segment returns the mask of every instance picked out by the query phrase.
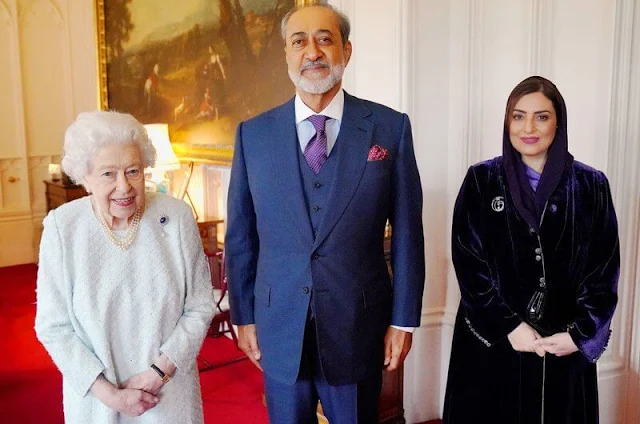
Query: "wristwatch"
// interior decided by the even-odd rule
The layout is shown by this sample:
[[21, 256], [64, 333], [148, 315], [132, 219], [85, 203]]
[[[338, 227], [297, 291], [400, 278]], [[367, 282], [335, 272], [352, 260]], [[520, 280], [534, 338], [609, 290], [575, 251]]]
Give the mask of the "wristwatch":
[[166, 384], [171, 378], [171, 376], [163, 372], [159, 367], [152, 363], [150, 367], [159, 375], [162, 380], [163, 384]]

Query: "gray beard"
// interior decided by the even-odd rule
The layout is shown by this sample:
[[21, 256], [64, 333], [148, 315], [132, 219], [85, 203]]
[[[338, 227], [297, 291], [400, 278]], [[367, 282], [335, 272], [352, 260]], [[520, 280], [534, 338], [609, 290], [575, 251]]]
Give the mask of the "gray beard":
[[330, 74], [322, 80], [310, 80], [306, 78], [301, 74], [288, 70], [288, 73], [297, 90], [307, 93], [314, 94], [323, 94], [329, 91], [341, 81], [345, 67], [341, 64], [330, 66]]

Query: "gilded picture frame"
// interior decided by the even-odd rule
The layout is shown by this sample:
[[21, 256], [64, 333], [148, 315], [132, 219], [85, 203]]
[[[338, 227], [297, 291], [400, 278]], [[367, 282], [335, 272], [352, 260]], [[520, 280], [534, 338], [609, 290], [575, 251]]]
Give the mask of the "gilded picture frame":
[[95, 0], [97, 31], [99, 95], [101, 108], [130, 113], [143, 123], [168, 123], [173, 149], [181, 160], [229, 166], [231, 162], [236, 127], [239, 122], [286, 101], [295, 93], [287, 74], [280, 29], [280, 20], [294, 6], [317, 4], [318, 0], [194, 0], [183, 2], [171, 0]]

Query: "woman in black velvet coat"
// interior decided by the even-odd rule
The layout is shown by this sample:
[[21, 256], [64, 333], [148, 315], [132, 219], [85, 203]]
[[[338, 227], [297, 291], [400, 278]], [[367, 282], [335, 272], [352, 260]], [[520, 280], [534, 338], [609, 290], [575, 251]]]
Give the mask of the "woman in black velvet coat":
[[473, 166], [468, 171], [456, 201], [452, 234], [452, 256], [461, 292], [461, 300], [455, 326], [445, 402], [444, 424], [598, 423], [598, 404], [596, 362], [607, 346], [612, 318], [617, 301], [617, 285], [620, 261], [617, 223], [608, 182], [603, 173], [573, 159], [567, 148], [567, 116], [564, 100], [554, 84], [541, 77], [529, 77], [516, 86], [509, 97], [505, 117], [502, 156]]

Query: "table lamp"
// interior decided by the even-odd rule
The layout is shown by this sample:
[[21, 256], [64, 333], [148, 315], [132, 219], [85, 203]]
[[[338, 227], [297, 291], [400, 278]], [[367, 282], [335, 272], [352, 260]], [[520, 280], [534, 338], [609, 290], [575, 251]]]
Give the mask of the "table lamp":
[[50, 174], [52, 181], [60, 181], [61, 175], [61, 168], [60, 164], [56, 164], [50, 163], [48, 166], [48, 173]]
[[170, 180], [167, 175], [167, 171], [172, 171], [180, 169], [180, 163], [173, 150], [170, 142], [168, 130], [168, 124], [148, 124], [144, 126], [152, 143], [156, 150], [157, 155], [156, 162], [154, 167], [145, 169], [145, 173], [150, 173], [151, 175], [147, 182], [152, 186], [151, 189], [157, 191], [170, 194]]

